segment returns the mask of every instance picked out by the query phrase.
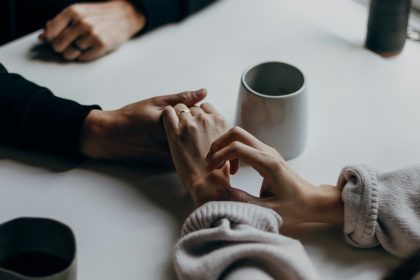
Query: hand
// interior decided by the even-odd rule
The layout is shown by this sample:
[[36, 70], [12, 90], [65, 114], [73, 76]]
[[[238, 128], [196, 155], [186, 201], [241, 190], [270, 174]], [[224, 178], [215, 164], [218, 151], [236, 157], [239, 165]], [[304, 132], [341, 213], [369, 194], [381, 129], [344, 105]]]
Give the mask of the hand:
[[87, 117], [82, 130], [80, 144], [81, 153], [90, 158], [145, 162], [151, 163], [171, 163], [170, 155], [166, 138], [161, 120], [162, 113], [165, 106], [177, 104], [181, 102], [191, 106], [204, 99], [206, 95], [206, 90], [198, 90], [200, 91], [187, 92], [171, 95], [156, 97], [135, 103], [114, 111], [105, 111], [95, 110], [91, 111]]
[[240, 160], [252, 167], [264, 178], [261, 188], [260, 197], [254, 197], [248, 194], [242, 192], [240, 197], [234, 195], [229, 198], [231, 200], [249, 202], [273, 209], [281, 215], [285, 224], [301, 223], [306, 222], [317, 222], [340, 223], [343, 219], [343, 206], [341, 198], [341, 192], [336, 187], [328, 186], [324, 186], [316, 187], [305, 180], [291, 168], [276, 150], [266, 145], [244, 130], [238, 127], [234, 127], [225, 134], [221, 136], [212, 144], [209, 152], [206, 158], [208, 171], [216, 170], [228, 162], [231, 164], [231, 173], [234, 174], [238, 169]]
[[223, 118], [211, 104], [204, 104], [199, 107], [194, 107], [190, 108], [183, 104], [179, 104], [174, 107], [166, 107], [163, 114], [163, 121], [174, 165], [181, 180], [197, 207], [208, 201], [215, 200], [224, 200], [229, 198], [229, 193], [235, 191], [229, 185], [229, 163], [225, 164], [219, 170], [215, 170], [208, 172], [205, 167], [205, 157], [209, 150], [211, 143], [218, 137], [227, 131], [228, 126]]
[[75, 4], [67, 8], [46, 24], [44, 31], [40, 36], [40, 39], [50, 42], [53, 48], [56, 52], [61, 53], [66, 60], [92, 61], [114, 50], [127, 41], [134, 35], [144, 28], [145, 24], [145, 17], [137, 11], [133, 5], [129, 2], [124, 0], [116, 0], [100, 3]]

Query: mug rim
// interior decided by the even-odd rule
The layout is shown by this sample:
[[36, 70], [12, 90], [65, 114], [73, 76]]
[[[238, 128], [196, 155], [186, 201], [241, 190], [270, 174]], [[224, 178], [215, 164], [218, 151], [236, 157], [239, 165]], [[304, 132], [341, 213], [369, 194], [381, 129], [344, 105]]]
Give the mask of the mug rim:
[[[297, 67], [291, 64], [285, 62], [277, 61], [264, 61], [266, 62], [262, 62], [254, 64], [246, 68], [242, 74], [241, 79], [241, 83], [248, 91], [249, 92], [257, 96], [266, 98], [275, 99], [283, 99], [292, 97], [299, 94], [303, 91], [306, 86], [306, 78], [303, 72]], [[258, 92], [252, 89], [245, 81], [245, 77], [249, 71], [259, 66], [266, 64], [270, 64], [271, 63], [280, 64], [288, 66], [295, 69], [301, 74], [303, 78], [303, 82], [300, 88], [292, 93], [283, 95], [268, 95], [261, 93]]]

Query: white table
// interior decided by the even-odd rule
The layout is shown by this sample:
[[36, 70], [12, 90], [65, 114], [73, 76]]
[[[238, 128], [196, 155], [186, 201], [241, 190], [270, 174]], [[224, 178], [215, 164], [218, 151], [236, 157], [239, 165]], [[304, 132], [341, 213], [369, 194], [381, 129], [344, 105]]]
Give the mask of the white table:
[[[51, 89], [57, 95], [76, 100], [84, 104], [98, 103], [105, 109], [111, 109], [156, 95], [206, 87], [210, 93], [208, 100], [216, 105], [229, 121], [233, 122], [240, 75], [243, 69], [254, 63], [269, 60], [282, 60], [296, 65], [304, 71], [309, 82], [310, 106], [310, 130], [308, 146], [303, 155], [290, 162], [302, 175], [315, 183], [335, 183], [340, 169], [346, 164], [365, 163], [384, 171], [410, 165], [419, 161], [420, 149], [420, 99], [418, 62], [420, 58], [420, 45], [408, 41], [403, 54], [393, 59], [385, 60], [363, 48], [367, 11], [362, 6], [350, 1], [322, 0], [315, 1], [293, 0], [223, 0], [180, 24], [168, 26], [130, 42], [114, 53], [94, 63], [85, 64], [44, 61], [31, 49], [37, 42], [35, 33], [0, 48], [0, 59], [9, 69]], [[27, 154], [0, 148], [0, 222], [21, 216], [38, 216], [55, 218], [70, 225], [75, 232], [78, 245], [79, 279], [123, 280], [171, 278], [171, 249], [179, 233], [179, 228], [190, 207], [175, 174], [152, 168], [89, 161], [70, 170], [65, 162], [42, 155]], [[399, 261], [381, 249], [361, 250], [352, 248], [344, 242], [340, 228], [322, 225], [290, 229], [287, 233], [301, 240], [323, 279], [375, 279]], [[257, 193], [260, 180], [257, 175], [244, 167], [234, 179], [236, 184], [253, 193]]]

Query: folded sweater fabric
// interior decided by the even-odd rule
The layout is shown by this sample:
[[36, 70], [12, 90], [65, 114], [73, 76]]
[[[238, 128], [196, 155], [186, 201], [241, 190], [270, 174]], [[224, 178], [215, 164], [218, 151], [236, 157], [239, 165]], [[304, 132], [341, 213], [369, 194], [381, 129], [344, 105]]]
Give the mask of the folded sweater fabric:
[[[282, 218], [270, 209], [250, 204], [234, 202], [209, 202], [192, 213], [185, 222], [180, 239], [175, 248], [175, 268], [180, 279], [318, 279], [317, 274], [300, 242], [279, 234], [278, 228], [282, 225]], [[343, 169], [339, 177], [338, 185], [342, 190], [342, 196], [344, 204], [344, 233], [349, 243], [354, 246], [365, 248], [381, 245], [390, 253], [403, 258], [420, 248], [420, 165], [387, 173], [380, 173], [366, 166], [350, 166]]]

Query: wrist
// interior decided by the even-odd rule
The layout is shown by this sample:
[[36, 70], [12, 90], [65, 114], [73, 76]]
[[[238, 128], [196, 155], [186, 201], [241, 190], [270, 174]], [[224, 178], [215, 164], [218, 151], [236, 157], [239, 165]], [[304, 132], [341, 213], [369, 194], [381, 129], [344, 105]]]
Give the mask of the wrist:
[[119, 2], [116, 4], [122, 5], [126, 12], [127, 16], [128, 17], [126, 17], [129, 22], [131, 36], [133, 36], [138, 33], [145, 27], [146, 23], [146, 18], [145, 16], [134, 4], [127, 0], [112, 0], [115, 2]]
[[194, 202], [197, 207], [198, 207], [210, 201], [215, 201], [228, 200], [229, 198], [228, 190], [229, 186], [228, 177], [229, 175], [223, 170], [219, 170], [212, 172], [208, 173], [205, 175], [196, 177], [189, 185], [189, 191]]
[[79, 149], [81, 154], [87, 157], [95, 159], [103, 159], [107, 158], [106, 153], [108, 145], [107, 144], [107, 136], [111, 121], [112, 121], [112, 117], [109, 112], [98, 110], [92, 110], [86, 118], [81, 131]]
[[309, 203], [312, 215], [311, 216], [309, 222], [331, 223], [334, 224], [342, 224], [344, 221], [344, 204], [342, 200], [341, 194], [341, 190], [337, 187], [328, 185], [322, 185], [317, 188], [317, 190]]

